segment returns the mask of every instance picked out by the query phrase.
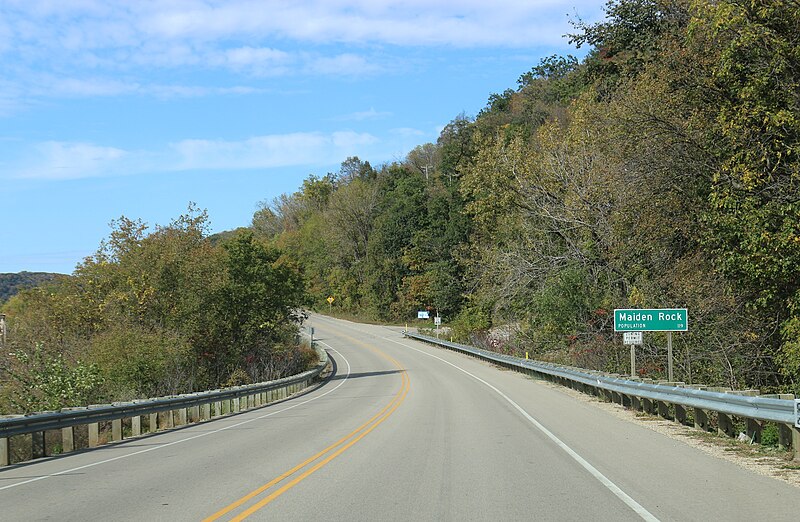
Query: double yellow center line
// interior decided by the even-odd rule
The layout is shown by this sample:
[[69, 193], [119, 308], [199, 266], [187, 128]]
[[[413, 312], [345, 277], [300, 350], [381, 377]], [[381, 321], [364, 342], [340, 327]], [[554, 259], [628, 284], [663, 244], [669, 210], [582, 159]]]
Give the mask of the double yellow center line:
[[364, 437], [387, 419], [399, 406], [405, 398], [410, 387], [410, 383], [405, 370], [398, 361], [378, 350], [374, 350], [384, 357], [392, 361], [401, 372], [402, 382], [400, 389], [386, 406], [366, 422], [349, 434], [306, 460], [267, 483], [206, 518], [203, 522], [215, 521], [265, 493], [282, 482], [292, 477], [289, 481], [237, 515], [229, 520], [236, 521], [243, 520], [268, 504], [340, 455]]

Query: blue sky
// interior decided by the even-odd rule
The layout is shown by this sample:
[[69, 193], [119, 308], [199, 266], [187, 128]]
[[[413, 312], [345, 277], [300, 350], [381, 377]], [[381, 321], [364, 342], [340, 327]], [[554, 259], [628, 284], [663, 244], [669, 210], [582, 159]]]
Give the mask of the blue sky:
[[492, 93], [515, 87], [517, 78], [549, 54], [577, 54], [562, 35], [570, 31], [569, 18], [596, 21], [602, 16], [600, 0], [461, 0], [198, 1], [0, 0], [0, 272], [45, 271], [68, 273], [108, 235], [110, 221], [122, 216], [162, 225], [184, 212], [191, 200], [209, 211], [213, 232], [248, 225], [258, 203], [297, 189], [307, 175], [335, 172], [344, 159], [355, 154], [375, 165], [402, 159], [414, 146], [435, 141], [441, 128], [461, 113], [474, 117]]

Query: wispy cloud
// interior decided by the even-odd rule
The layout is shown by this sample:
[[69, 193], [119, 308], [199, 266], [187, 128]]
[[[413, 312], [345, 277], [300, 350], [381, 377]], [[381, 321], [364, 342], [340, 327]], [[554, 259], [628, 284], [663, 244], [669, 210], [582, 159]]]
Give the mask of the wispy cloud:
[[80, 143], [48, 141], [36, 145], [29, 153], [29, 157], [23, 160], [21, 165], [17, 166], [14, 177], [59, 180], [102, 176], [119, 171], [123, 159], [129, 156], [128, 152], [119, 148], [100, 146], [88, 143]]
[[335, 121], [363, 121], [387, 118], [393, 115], [392, 113], [387, 111], [378, 111], [371, 107], [369, 110], [356, 112], [343, 115], [335, 119]]
[[497, 0], [489, 3], [484, 0], [356, 0], [306, 0], [263, 3], [255, 0], [211, 4], [204, 2], [180, 2], [139, 10], [139, 29], [158, 38], [173, 39], [215, 40], [243, 34], [249, 37], [275, 37], [315, 43], [373, 43], [399, 45], [507, 46], [520, 47], [550, 43], [560, 38], [566, 27], [566, 12], [576, 9], [595, 14], [599, 9], [598, 1], [576, 0], [568, 4], [554, 0]]
[[[524, 50], [563, 43], [562, 35], [569, 31], [567, 11], [577, 11], [592, 20], [601, 11], [598, 0], [573, 0], [567, 5], [558, 0], [458, 0], [278, 0], [266, 3], [260, 0], [232, 0], [224, 2], [197, 0], [128, 1], [124, 0], [78, 0], [63, 2], [48, 0], [5, 0], [0, 7], [0, 75], [17, 86], [14, 96], [0, 94], [0, 116], [28, 104], [33, 98], [139, 95], [206, 96], [220, 93], [211, 87], [165, 88], [154, 81], [154, 70], [180, 71], [183, 75], [223, 69], [230, 74], [230, 83], [243, 86], [238, 93], [258, 92], [258, 79], [287, 76], [363, 77], [389, 73], [398, 69], [398, 48], [484, 48]], [[29, 78], [39, 74], [38, 82]]]
[[405, 127], [400, 128], [395, 128], [390, 130], [390, 133], [404, 138], [411, 137], [424, 137], [427, 133], [425, 131], [417, 129]]
[[344, 130], [330, 133], [313, 132], [280, 134], [257, 136], [238, 141], [230, 140], [188, 139], [165, 145], [161, 150], [136, 151], [89, 143], [48, 141], [37, 144], [21, 153], [19, 158], [7, 161], [0, 178], [14, 179], [64, 180], [86, 178], [143, 174], [157, 172], [200, 170], [231, 170], [264, 169], [293, 166], [317, 166], [335, 164], [352, 155], [374, 153], [381, 140], [372, 134]]
[[281, 167], [303, 165], [316, 165], [334, 163], [366, 147], [378, 143], [378, 138], [369, 134], [341, 131], [329, 134], [317, 133], [300, 133], [260, 136], [241, 141], [207, 140], [186, 140], [172, 144], [171, 149], [177, 153], [179, 159], [174, 168], [178, 170], [212, 169], [244, 169]]
[[563, 42], [562, 35], [569, 30], [567, 14], [574, 11], [590, 18], [597, 17], [601, 7], [597, 0], [573, 0], [567, 4], [557, 0], [459, 0], [280, 0], [267, 3], [259, 0], [234, 0], [226, 2], [210, 2], [203, 0], [172, 0], [139, 2], [91, 0], [56, 2], [49, 0], [6, 0], [0, 10], [0, 53], [32, 63], [45, 64], [54, 59], [70, 68], [101, 67], [124, 69], [134, 66], [181, 67], [229, 66], [241, 72], [259, 74], [276, 69], [282, 73], [341, 74], [365, 71], [364, 64], [376, 64], [376, 56], [370, 57], [370, 46], [408, 46], [485, 47], [524, 49]]

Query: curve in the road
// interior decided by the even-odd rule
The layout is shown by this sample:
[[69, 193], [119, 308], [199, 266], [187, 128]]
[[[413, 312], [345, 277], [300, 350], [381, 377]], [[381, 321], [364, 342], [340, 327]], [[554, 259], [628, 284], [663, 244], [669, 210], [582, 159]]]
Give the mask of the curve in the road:
[[[388, 404], [376, 414], [367, 421], [347, 435], [296, 466], [256, 489], [203, 520], [203, 522], [212, 522], [217, 520], [271, 489], [290, 477], [297, 475], [284, 485], [231, 519], [233, 521], [241, 521], [258, 511], [320, 469], [354, 445], [387, 419], [402, 403], [410, 387], [410, 382], [406, 371], [397, 360], [382, 352], [372, 347], [367, 348], [380, 355], [394, 364], [401, 375], [401, 387]], [[321, 341], [316, 341], [329, 349], [335, 351], [332, 347]], [[355, 338], [351, 341], [361, 344]]]
[[505, 400], [527, 420], [539, 430], [602, 484], [643, 519], [649, 522], [659, 522], [658, 518], [637, 502], [559, 438], [534, 418], [516, 402], [490, 383], [457, 365], [443, 359], [435, 355], [389, 338], [383, 337], [382, 339], [402, 346], [438, 360], [460, 371], [486, 386]]
[[288, 411], [322, 398], [335, 391], [344, 384], [350, 376], [350, 365], [346, 358], [338, 351], [329, 347], [329, 349], [337, 353], [347, 365], [347, 371], [344, 378], [333, 388], [321, 394], [278, 410], [258, 416], [214, 430], [201, 433], [167, 443], [154, 445], [145, 449], [80, 466], [16, 482], [0, 487], [0, 491], [6, 490], [47, 479], [70, 474], [86, 469], [95, 467], [159, 450], [232, 429]]

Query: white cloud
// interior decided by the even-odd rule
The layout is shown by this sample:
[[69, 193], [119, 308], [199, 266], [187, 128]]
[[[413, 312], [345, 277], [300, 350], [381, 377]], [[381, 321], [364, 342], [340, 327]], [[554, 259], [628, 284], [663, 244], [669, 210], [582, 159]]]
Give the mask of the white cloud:
[[[589, 20], [599, 17], [601, 3], [596, 0], [574, 0], [568, 3], [554, 0], [458, 0], [279, 0], [268, 2], [257, 0], [237, 0], [220, 3], [201, 0], [170, 1], [50, 2], [27, 0], [10, 2], [17, 7], [8, 11], [0, 36], [9, 45], [34, 45], [46, 53], [56, 49], [61, 54], [66, 51], [127, 49], [133, 53], [150, 48], [183, 49], [177, 56], [191, 61], [207, 47], [216, 51], [260, 49], [272, 50], [268, 42], [326, 44], [370, 44], [408, 46], [502, 47], [525, 48], [557, 42], [568, 28], [567, 14], [576, 11]], [[155, 59], [153, 52], [144, 54]]]
[[26, 165], [20, 167], [15, 177], [24, 178], [51, 179], [72, 179], [101, 176], [114, 173], [118, 171], [121, 161], [130, 154], [124, 150], [113, 147], [108, 147], [87, 143], [48, 141], [38, 145], [33, 149], [34, 156], [25, 161]]
[[340, 55], [319, 57], [310, 59], [306, 69], [313, 74], [325, 75], [356, 76], [366, 75], [381, 72], [382, 68], [376, 64], [370, 62], [363, 57], [352, 53], [338, 54]]
[[568, 3], [552, 0], [496, 0], [490, 3], [483, 0], [398, 0], [386, 1], [374, 0], [348, 1], [312, 0], [263, 2], [251, 0], [214, 4], [202, 2], [183, 2], [171, 7], [156, 4], [155, 8], [139, 10], [139, 29], [158, 38], [215, 40], [237, 35], [286, 38], [298, 41], [317, 42], [377, 43], [399, 45], [507, 46], [514, 47], [546, 44], [560, 38], [566, 27], [566, 14], [574, 9], [593, 16], [599, 11], [599, 1], [578, 0]]
[[260, 136], [240, 141], [212, 140], [185, 140], [172, 144], [171, 148], [179, 156], [173, 170], [218, 169], [245, 169], [281, 167], [303, 165], [320, 165], [334, 163], [348, 156], [361, 147], [374, 144], [379, 140], [370, 134], [343, 131], [329, 134], [317, 133], [296, 133]]
[[334, 119], [338, 121], [360, 121], [380, 119], [389, 117], [393, 115], [391, 112], [381, 111], [376, 111], [373, 107], [366, 111], [361, 111], [343, 115]]
[[412, 128], [403, 127], [401, 128], [396, 128], [389, 130], [392, 134], [406, 138], [413, 137], [413, 138], [425, 136], [427, 133], [421, 130]]
[[170, 171], [267, 169], [291, 166], [317, 166], [335, 164], [352, 155], [370, 155], [376, 152], [375, 147], [382, 141], [370, 134], [345, 130], [330, 133], [306, 132], [257, 136], [242, 140], [188, 139], [169, 144], [159, 150], [141, 151], [129, 151], [114, 147], [88, 143], [51, 141], [39, 143], [23, 151], [18, 159], [7, 159], [0, 178], [59, 180], [144, 174]]
[[[427, 47], [516, 49], [525, 50], [542, 46], [563, 45], [562, 35], [570, 30], [566, 14], [576, 9], [587, 21], [599, 18], [601, 7], [599, 0], [574, 0], [567, 4], [559, 0], [326, 0], [232, 0], [223, 2], [203, 0], [70, 0], [5, 0], [0, 8], [0, 75], [18, 84], [20, 93], [38, 92], [40, 96], [103, 96], [136, 93], [157, 95], [165, 89], [151, 85], [154, 68], [192, 72], [221, 68], [250, 78], [292, 75], [357, 76], [372, 75], [398, 69], [394, 46], [421, 48]], [[26, 82], [26, 74], [50, 74], [50, 83], [39, 84]], [[185, 89], [192, 97], [197, 90]]]
[[281, 50], [267, 47], [258, 47], [244, 46], [222, 50], [209, 58], [209, 62], [237, 71], [259, 76], [275, 76], [289, 73], [289, 67], [295, 59], [291, 54]]
[[60, 96], [92, 97], [105, 96], [112, 96], [133, 93], [139, 90], [140, 86], [134, 83], [127, 83], [123, 81], [113, 80], [101, 78], [51, 78], [41, 87], [41, 94], [56, 94]]

